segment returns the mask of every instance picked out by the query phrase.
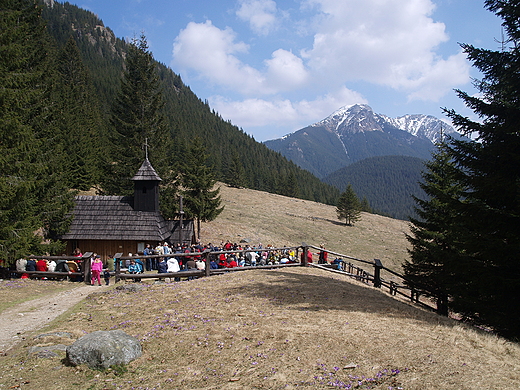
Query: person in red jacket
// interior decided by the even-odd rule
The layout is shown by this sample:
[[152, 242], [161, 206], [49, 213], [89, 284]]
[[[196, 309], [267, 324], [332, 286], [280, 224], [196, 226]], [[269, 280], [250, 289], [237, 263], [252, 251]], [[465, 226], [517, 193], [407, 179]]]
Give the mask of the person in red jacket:
[[238, 263], [236, 261], [235, 257], [231, 257], [231, 261], [228, 263], [227, 267], [229, 268], [233, 268], [238, 267]]
[[46, 260], [42, 259], [41, 259], [36, 262], [36, 271], [40, 271], [44, 272], [48, 271], [48, 265]]
[[226, 254], [222, 253], [221, 255], [220, 253], [218, 267], [221, 268], [228, 268], [229, 263], [228, 263]]
[[324, 245], [320, 245], [320, 249], [319, 256], [318, 264], [327, 264], [328, 262], [328, 253], [325, 249]]
[[[309, 249], [307, 252], [307, 263], [312, 263], [312, 257], [313, 255], [311, 251]], [[303, 264], [304, 258], [304, 252], [302, 252], [300, 256], [301, 261]]]

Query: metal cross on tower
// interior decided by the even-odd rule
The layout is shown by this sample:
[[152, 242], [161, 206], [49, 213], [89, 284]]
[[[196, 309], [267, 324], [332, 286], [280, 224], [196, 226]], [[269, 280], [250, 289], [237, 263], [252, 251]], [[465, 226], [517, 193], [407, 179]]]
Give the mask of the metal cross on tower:
[[148, 139], [149, 138], [145, 138], [145, 144], [144, 142], [145, 152], [145, 158], [148, 159], [148, 146], [149, 146], [147, 141]]

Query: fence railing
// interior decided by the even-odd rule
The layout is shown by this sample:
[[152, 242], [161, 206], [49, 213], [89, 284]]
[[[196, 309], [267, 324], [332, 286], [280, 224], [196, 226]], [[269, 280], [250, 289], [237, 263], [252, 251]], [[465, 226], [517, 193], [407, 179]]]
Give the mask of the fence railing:
[[[295, 247], [271, 248], [256, 248], [225, 251], [216, 251], [206, 250], [202, 252], [176, 253], [158, 255], [136, 256], [124, 256], [120, 253], [114, 255], [115, 267], [115, 278], [116, 283], [121, 280], [132, 279], [161, 278], [186, 278], [208, 276], [229, 272], [233, 272], [254, 269], [269, 269], [296, 266], [301, 266], [300, 262], [284, 264], [269, 264], [263, 265], [226, 268], [211, 269], [210, 264], [212, 257], [215, 259], [222, 254], [235, 254], [251, 252], [269, 252], [295, 250], [297, 259], [301, 247]], [[172, 257], [178, 258], [187, 257], [199, 257], [204, 260], [205, 270], [182, 270], [178, 272], [168, 273], [150, 273], [130, 274], [122, 272], [121, 265], [122, 261], [139, 259], [144, 260], [151, 258], [169, 258]]]
[[[120, 253], [114, 254], [115, 269], [114, 273], [116, 283], [122, 280], [177, 278], [193, 278], [254, 269], [268, 269], [310, 265], [308, 255], [309, 250], [324, 251], [333, 256], [338, 260], [337, 264], [318, 264], [313, 261], [312, 266], [346, 275], [376, 288], [387, 288], [389, 293], [394, 296], [398, 295], [408, 299], [412, 302], [445, 315], [444, 308], [440, 303], [444, 301], [434, 292], [423, 286], [418, 286], [403, 275], [384, 266], [379, 259], [368, 261], [303, 243], [301, 246], [274, 248], [255, 248], [225, 251], [214, 251], [206, 250], [202, 252], [180, 253], [173, 253], [168, 255], [124, 256]], [[121, 266], [121, 261], [139, 259], [143, 261], [150, 258], [164, 258], [166, 257], [199, 257], [204, 260], [205, 266], [204, 270], [193, 269], [167, 273], [146, 273], [132, 274], [124, 272]], [[295, 250], [296, 256], [296, 261], [288, 264], [272, 264], [227, 268], [211, 269], [210, 260], [224, 254], [244, 254], [248, 252], [278, 252]], [[18, 274], [26, 273], [33, 277], [82, 278], [86, 283], [90, 283], [88, 276], [90, 272], [90, 258], [93, 254], [89, 252], [84, 254], [80, 259], [81, 268], [80, 272], [11, 271]], [[29, 256], [34, 259], [63, 260], [72, 260], [77, 261], [79, 257], [67, 256]], [[367, 266], [373, 268], [373, 273], [366, 271]], [[354, 263], [363, 264], [364, 268]]]
[[[404, 297], [417, 304], [427, 309], [436, 311], [445, 315], [443, 307], [439, 307], [438, 303], [441, 301], [436, 293], [423, 286], [418, 286], [405, 276], [386, 267], [382, 263], [378, 258], [371, 261], [364, 260], [336, 252], [325, 250], [319, 247], [303, 243], [302, 247], [305, 252], [312, 248], [318, 251], [323, 250], [341, 260], [335, 268], [330, 265], [313, 264], [313, 266], [330, 270], [334, 270], [368, 284], [372, 284], [376, 288], [388, 288], [390, 295], [396, 296], [397, 295]], [[352, 263], [356, 262], [373, 267], [373, 274], [358, 266]], [[383, 277], [383, 273], [388, 273], [393, 279]], [[434, 297], [435, 303], [425, 296]]]

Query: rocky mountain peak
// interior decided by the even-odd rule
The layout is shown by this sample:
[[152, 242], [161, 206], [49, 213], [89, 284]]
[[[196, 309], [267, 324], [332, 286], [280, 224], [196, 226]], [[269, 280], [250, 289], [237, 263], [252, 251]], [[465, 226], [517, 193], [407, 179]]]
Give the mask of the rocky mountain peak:
[[429, 140], [431, 142], [436, 142], [440, 136], [441, 132], [445, 134], [453, 134], [457, 133], [453, 127], [439, 119], [430, 115], [414, 114], [405, 115], [397, 118], [392, 118], [382, 114], [375, 113], [371, 107], [365, 104], [355, 104], [342, 107], [334, 112], [326, 118], [318, 122], [311, 125], [311, 127], [321, 127], [340, 136], [344, 136], [350, 134], [364, 133], [374, 131], [385, 131], [385, 128], [391, 127], [396, 129], [405, 131], [416, 137]]
[[346, 134], [353, 134], [370, 131], [383, 131], [377, 117], [370, 106], [363, 104], [353, 104], [355, 105], [345, 106], [337, 110], [333, 113], [323, 120], [312, 125], [314, 127], [323, 127], [330, 131], [335, 133], [340, 136]]

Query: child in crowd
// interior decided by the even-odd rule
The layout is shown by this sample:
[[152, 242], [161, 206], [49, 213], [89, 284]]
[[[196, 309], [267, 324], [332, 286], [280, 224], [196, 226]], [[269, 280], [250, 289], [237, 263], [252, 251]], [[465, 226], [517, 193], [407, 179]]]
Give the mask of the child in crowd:
[[91, 264], [91, 285], [95, 285], [96, 281], [97, 281], [99, 286], [101, 286], [101, 280], [100, 276], [101, 272], [103, 269], [103, 263], [99, 255], [95, 255], [95, 256]]
[[110, 282], [110, 271], [106, 268], [103, 273], [103, 277], [105, 281], [105, 284], [108, 286]]

